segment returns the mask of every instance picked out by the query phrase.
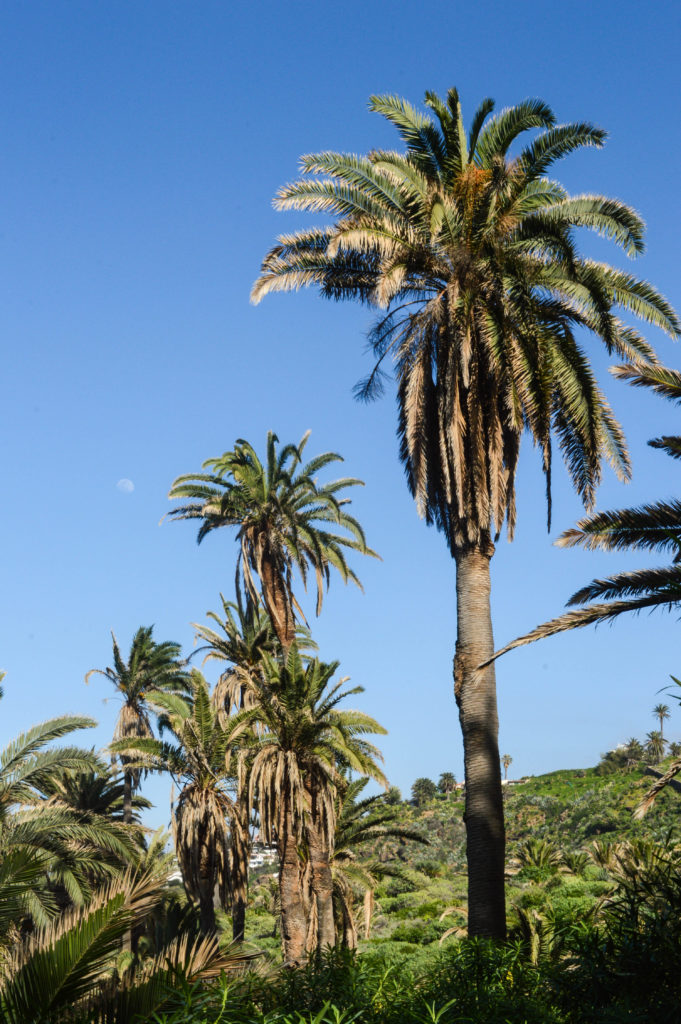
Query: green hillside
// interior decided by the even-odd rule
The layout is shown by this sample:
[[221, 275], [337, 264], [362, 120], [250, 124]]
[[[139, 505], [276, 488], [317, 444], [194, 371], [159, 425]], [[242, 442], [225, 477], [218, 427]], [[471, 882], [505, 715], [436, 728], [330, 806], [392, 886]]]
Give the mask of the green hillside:
[[[507, 895], [510, 926], [519, 927], [518, 910], [551, 918], [558, 926], [571, 927], [583, 919], [613, 887], [613, 865], [608, 862], [615, 844], [661, 842], [677, 828], [681, 809], [681, 787], [666, 787], [642, 822], [633, 819], [633, 811], [667, 763], [654, 768], [643, 765], [612, 770], [606, 761], [596, 768], [558, 771], [509, 783], [504, 789], [507, 830]], [[461, 789], [449, 795], [438, 794], [420, 807], [406, 800], [395, 804], [399, 823], [418, 831], [428, 839], [428, 846], [397, 840], [384, 841], [371, 852], [381, 861], [400, 863], [406, 870], [408, 881], [388, 879], [376, 890], [369, 937], [359, 944], [364, 949], [386, 944], [404, 949], [436, 945], [447, 931], [465, 926], [466, 897], [464, 803]], [[268, 877], [264, 872], [252, 887], [249, 940], [276, 954], [280, 940], [275, 939], [271, 900], [267, 897]], [[523, 848], [530, 842], [529, 859], [540, 863], [523, 863]], [[360, 935], [366, 935], [362, 909], [359, 913]]]

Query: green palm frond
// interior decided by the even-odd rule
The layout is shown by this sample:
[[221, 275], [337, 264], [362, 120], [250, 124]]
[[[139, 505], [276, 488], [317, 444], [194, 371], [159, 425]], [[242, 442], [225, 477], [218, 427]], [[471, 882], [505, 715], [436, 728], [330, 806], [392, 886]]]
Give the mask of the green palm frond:
[[[577, 149], [603, 145], [605, 132], [586, 123], [557, 125], [552, 111], [542, 100], [529, 100], [491, 116], [493, 102], [486, 99], [476, 113], [466, 140], [457, 91], [449, 90], [446, 100], [427, 92], [425, 115], [396, 95], [372, 96], [369, 106], [396, 127], [407, 150], [403, 153], [380, 150], [364, 156], [325, 152], [302, 160], [303, 177], [280, 192], [279, 205], [331, 212], [336, 224], [282, 237], [266, 257], [252, 296], [256, 302], [269, 292], [314, 285], [329, 299], [354, 298], [386, 310], [370, 334], [377, 362], [355, 393], [362, 399], [379, 396], [390, 357], [397, 377], [400, 453], [419, 512], [446, 534], [452, 554], [476, 537], [482, 546], [506, 524], [512, 535], [515, 519], [515, 476], [521, 432], [527, 429], [540, 449], [550, 503], [552, 435], [556, 437], [574, 486], [589, 509], [605, 461], [625, 478], [630, 470], [623, 433], [596, 383], [574, 329], [582, 325], [601, 339], [608, 351], [636, 361], [638, 370], [657, 361], [651, 345], [618, 316], [621, 309], [677, 338], [681, 325], [671, 305], [649, 284], [618, 269], [581, 257], [576, 244], [576, 229], [587, 228], [611, 240], [630, 257], [643, 251], [643, 224], [638, 214], [623, 202], [598, 195], [569, 196], [559, 184], [544, 177], [552, 163]], [[515, 158], [509, 149], [532, 129], [538, 133]]]
[[[247, 598], [255, 608], [261, 597], [279, 642], [286, 647], [295, 637], [295, 613], [300, 607], [291, 587], [292, 571], [297, 570], [305, 587], [309, 569], [315, 573], [317, 596], [317, 614], [321, 609], [324, 587], [329, 585], [332, 567], [336, 569], [344, 580], [359, 583], [357, 576], [346, 563], [345, 549], [373, 555], [358, 521], [347, 512], [348, 498], [338, 496], [340, 492], [363, 483], [355, 478], [345, 478], [326, 484], [317, 483], [317, 473], [333, 462], [343, 461], [337, 453], [327, 452], [305, 462], [304, 450], [309, 434], [305, 435], [298, 445], [288, 444], [277, 451], [278, 437], [270, 431], [267, 438], [265, 459], [261, 460], [250, 443], [239, 438], [233, 449], [203, 464], [212, 471], [210, 489], [206, 489], [203, 474], [179, 476], [171, 486], [170, 499], [193, 497], [199, 500], [190, 505], [183, 504], [169, 512], [170, 519], [198, 518], [202, 521], [197, 537], [199, 543], [213, 530], [226, 526], [236, 526], [240, 550], [236, 575], [241, 573]], [[326, 523], [333, 523], [346, 533], [327, 530]]]

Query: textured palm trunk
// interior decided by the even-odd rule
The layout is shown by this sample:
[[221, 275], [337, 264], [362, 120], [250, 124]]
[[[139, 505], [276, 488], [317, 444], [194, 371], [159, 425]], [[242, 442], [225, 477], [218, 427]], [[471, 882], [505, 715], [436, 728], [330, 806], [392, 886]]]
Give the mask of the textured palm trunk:
[[124, 787], [123, 794], [123, 822], [126, 824], [131, 824], [133, 820], [132, 803], [132, 794], [133, 784], [132, 773], [129, 769], [124, 769], [123, 776]]
[[231, 830], [231, 877], [233, 941], [242, 942], [244, 938], [246, 910], [248, 895], [248, 872], [250, 852], [250, 845], [248, 827], [248, 805], [246, 788], [246, 796], [240, 794], [237, 812], [239, 819]]
[[[132, 804], [133, 776], [130, 770], [124, 768], [123, 777], [123, 822], [128, 825], [132, 824], [133, 819]], [[125, 932], [122, 945], [125, 951], [134, 952], [137, 944], [132, 929]]]
[[454, 663], [455, 694], [463, 737], [465, 773], [465, 819], [467, 842], [468, 888], [468, 935], [503, 939], [506, 933], [504, 880], [505, 836], [498, 736], [498, 719], [494, 665], [480, 671], [476, 667], [494, 653], [490, 603], [490, 559], [494, 549], [490, 542], [488, 551], [469, 549], [457, 553], [457, 639]]
[[204, 937], [215, 932], [216, 928], [215, 899], [214, 901], [214, 887], [209, 884], [201, 886], [199, 893], [200, 928]]
[[342, 912], [343, 918], [343, 943], [344, 947], [353, 950], [357, 948], [357, 930], [353, 914], [351, 908], [344, 904]]
[[279, 842], [280, 848], [279, 881], [281, 908], [282, 942], [284, 963], [289, 966], [296, 966], [305, 960], [305, 947], [307, 931], [307, 921], [305, 913], [300, 877], [300, 868], [296, 838], [290, 826], [290, 816], [286, 815]]
[[308, 829], [308, 848], [311, 872], [311, 886], [316, 907], [317, 927], [316, 946], [318, 953], [335, 944], [335, 925], [333, 909], [333, 883], [330, 862], [331, 852], [319, 828], [313, 822]]
[[295, 624], [290, 596], [284, 581], [273, 562], [265, 553], [261, 565], [261, 579], [263, 600], [278, 639], [283, 649], [288, 650], [295, 638]]

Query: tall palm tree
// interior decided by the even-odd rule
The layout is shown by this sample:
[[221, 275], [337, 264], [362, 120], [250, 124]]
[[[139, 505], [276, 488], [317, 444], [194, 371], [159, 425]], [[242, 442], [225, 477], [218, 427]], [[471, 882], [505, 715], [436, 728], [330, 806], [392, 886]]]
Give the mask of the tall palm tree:
[[[345, 582], [351, 580], [361, 587], [358, 577], [347, 564], [344, 548], [374, 555], [367, 545], [361, 526], [345, 509], [350, 499], [336, 497], [345, 488], [363, 484], [359, 480], [347, 478], [319, 486], [315, 475], [333, 461], [342, 461], [341, 455], [326, 452], [304, 463], [303, 454], [310, 432], [305, 434], [298, 446], [289, 443], [277, 452], [278, 437], [269, 431], [264, 465], [248, 441], [238, 439], [234, 449], [204, 463], [202, 468], [211, 472], [179, 476], [174, 482], [169, 493], [171, 499], [191, 499], [168, 513], [172, 519], [201, 519], [197, 540], [199, 544], [209, 532], [220, 527], [235, 525], [240, 546], [236, 577], [241, 569], [246, 589], [255, 605], [259, 599], [253, 573], [257, 575], [263, 602], [282, 647], [287, 648], [295, 638], [295, 610], [301, 611], [292, 589], [293, 570], [297, 569], [305, 586], [309, 569], [315, 573], [317, 590], [317, 614], [321, 611], [324, 581], [328, 585], [332, 566], [338, 571]], [[347, 532], [343, 535], [327, 529], [329, 523]]]
[[670, 710], [667, 705], [660, 703], [653, 708], [652, 714], [658, 719], [660, 727], [660, 735], [664, 741], [663, 730], [664, 721], [670, 719]]
[[[681, 328], [673, 310], [651, 286], [615, 268], [583, 258], [576, 248], [575, 228], [586, 227], [608, 237], [632, 256], [643, 249], [643, 222], [620, 201], [592, 195], [572, 197], [545, 174], [558, 159], [585, 146], [602, 146], [606, 133], [586, 123], [557, 125], [551, 109], [540, 100], [529, 100], [491, 117], [493, 100], [483, 100], [466, 134], [458, 94], [453, 88], [445, 99], [426, 93], [427, 116], [396, 96], [372, 96], [370, 107], [396, 126], [407, 152], [374, 151], [365, 157], [325, 151], [302, 159], [304, 178], [279, 190], [276, 207], [321, 212], [336, 220], [330, 225], [283, 236], [266, 257], [252, 296], [258, 302], [266, 293], [314, 285], [329, 299], [357, 299], [382, 311], [370, 335], [376, 356], [374, 368], [357, 391], [367, 399], [382, 392], [382, 360], [393, 358], [397, 378], [400, 454], [419, 513], [443, 532], [456, 565], [457, 607], [455, 690], [464, 743], [470, 934], [497, 937], [505, 935], [504, 832], [495, 678], [493, 668], [477, 669], [493, 654], [489, 563], [505, 521], [512, 536], [516, 518], [515, 480], [521, 435], [527, 430], [541, 451], [550, 509], [552, 434], [556, 436], [574, 486], [587, 507], [591, 507], [604, 459], [625, 479], [630, 468], [622, 432], [596, 382], [575, 331], [586, 327], [615, 354], [653, 362], [654, 354], [647, 342], [614, 314], [617, 305], [676, 336]], [[517, 138], [533, 128], [540, 133], [515, 156], [509, 152]]]
[[502, 762], [504, 770], [504, 778], [506, 781], [507, 777], [508, 769], [513, 760], [511, 756], [505, 753], [502, 757]]
[[[188, 676], [185, 663], [181, 658], [181, 647], [173, 642], [156, 643], [153, 639], [153, 626], [139, 628], [133, 638], [127, 662], [123, 658], [116, 636], [112, 633], [114, 666], [103, 669], [92, 669], [85, 676], [86, 684], [93, 674], [103, 675], [116, 689], [122, 700], [122, 706], [116, 722], [113, 739], [117, 741], [137, 737], [153, 737], [153, 732], [146, 699], [148, 691], [186, 692]], [[124, 778], [123, 821], [130, 824], [133, 819], [133, 793], [140, 787], [141, 771], [130, 766], [129, 759], [124, 755], [120, 755]]]
[[148, 737], [132, 737], [112, 743], [112, 750], [127, 757], [134, 770], [144, 769], [169, 773], [180, 791], [174, 811], [173, 830], [176, 853], [186, 889], [199, 904], [201, 931], [207, 935], [215, 930], [215, 897], [223, 908], [228, 905], [230, 880], [229, 865], [230, 850], [229, 829], [240, 827], [232, 796], [235, 772], [233, 751], [238, 730], [235, 719], [227, 719], [224, 728], [211, 701], [208, 685], [199, 671], [192, 670], [189, 682], [189, 694], [183, 695], [166, 691], [148, 691], [147, 701], [164, 716], [165, 729], [174, 737], [174, 742]]
[[298, 964], [305, 955], [309, 924], [301, 878], [300, 848], [304, 845], [309, 863], [318, 950], [335, 943], [331, 862], [336, 819], [335, 800], [339, 787], [344, 784], [343, 770], [351, 769], [385, 783], [384, 775], [378, 766], [379, 752], [361, 736], [368, 734], [385, 734], [385, 730], [365, 713], [337, 709], [343, 698], [363, 691], [360, 686], [343, 691], [344, 680], [329, 685], [339, 663], [325, 664], [316, 659], [304, 663], [295, 643], [290, 647], [285, 661], [264, 654], [262, 678], [253, 678], [254, 705], [237, 716], [234, 721], [261, 725], [255, 744], [250, 786], [252, 805], [256, 799], [262, 837], [278, 846], [283, 948], [286, 963]]

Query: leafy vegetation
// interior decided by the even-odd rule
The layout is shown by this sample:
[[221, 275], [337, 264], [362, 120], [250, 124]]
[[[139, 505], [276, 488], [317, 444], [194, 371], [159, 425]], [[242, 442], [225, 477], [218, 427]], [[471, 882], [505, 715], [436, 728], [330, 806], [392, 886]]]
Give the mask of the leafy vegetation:
[[[677, 335], [677, 316], [651, 286], [578, 254], [574, 229], [593, 228], [633, 254], [642, 248], [642, 223], [626, 205], [596, 196], [571, 197], [545, 174], [556, 160], [575, 149], [602, 144], [603, 133], [587, 124], [558, 125], [546, 104], [531, 100], [492, 117], [492, 101], [483, 101], [466, 136], [457, 92], [451, 89], [445, 102], [429, 92], [425, 117], [396, 97], [375, 97], [371, 104], [399, 130], [406, 153], [373, 152], [366, 159], [330, 153], [304, 158], [305, 179], [281, 190], [279, 205], [331, 213], [336, 223], [284, 239], [267, 258], [255, 295], [314, 282], [327, 296], [359, 298], [385, 310], [371, 334], [378, 363], [360, 391], [365, 398], [380, 388], [381, 361], [396, 357], [401, 454], [419, 510], [444, 533], [457, 566], [458, 624], [455, 687], [464, 737], [465, 779], [460, 786], [452, 772], [415, 779], [408, 802], [387, 782], [379, 749], [367, 739], [386, 732], [370, 715], [344, 706], [361, 688], [336, 677], [340, 662], [320, 659], [293, 582], [315, 574], [318, 613], [333, 570], [359, 585], [345, 553], [374, 554], [341, 492], [361, 482], [350, 477], [323, 484], [316, 475], [341, 456], [328, 452], [304, 462], [305, 443], [283, 445], [269, 432], [263, 461], [247, 440], [171, 485], [172, 518], [200, 520], [198, 540], [223, 525], [236, 529], [235, 596], [196, 628], [199, 651], [222, 671], [213, 687], [172, 642], [155, 642], [151, 626], [135, 631], [127, 660], [113, 636], [113, 665], [100, 671], [123, 701], [112, 742], [103, 754], [60, 743], [92, 720], [65, 716], [31, 727], [0, 752], [0, 1018], [8, 1024], [411, 1024], [512, 1024], [677, 1021], [681, 995], [681, 836], [678, 831], [679, 749], [663, 735], [671, 710], [661, 702], [652, 709], [659, 728], [606, 753], [594, 768], [509, 781], [510, 754], [499, 757], [489, 601], [489, 560], [504, 522], [513, 533], [515, 474], [521, 434], [527, 429], [541, 450], [550, 499], [551, 439], [556, 434], [577, 492], [590, 507], [604, 458], [628, 475], [625, 443], [573, 332], [585, 327], [630, 363], [617, 375], [681, 399], [681, 375], [660, 367], [649, 344], [615, 314], [618, 306]], [[572, 603], [608, 600], [554, 620], [510, 646], [641, 607], [677, 603], [681, 532], [678, 502], [587, 516], [563, 541], [604, 548], [660, 548], [675, 554], [671, 568], [618, 575], [582, 589]], [[165, 773], [179, 790], [172, 812], [172, 835], [147, 833], [139, 818], [148, 803], [139, 791], [148, 772]], [[510, 156], [511, 144], [532, 128], [539, 132], [519, 155]], [[681, 439], [665, 437], [651, 443], [677, 458]], [[364, 793], [371, 781], [386, 792]]]

